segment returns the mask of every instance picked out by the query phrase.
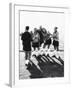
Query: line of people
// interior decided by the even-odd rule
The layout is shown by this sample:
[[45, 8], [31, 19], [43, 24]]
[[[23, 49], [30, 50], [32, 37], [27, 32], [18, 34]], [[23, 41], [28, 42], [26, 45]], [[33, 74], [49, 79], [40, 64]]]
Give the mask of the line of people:
[[[45, 48], [47, 46], [49, 50], [51, 44], [53, 44], [54, 48], [54, 49], [58, 51], [59, 49], [59, 35], [58, 30], [57, 32], [58, 27], [56, 27], [55, 26], [54, 31], [52, 35], [49, 31], [47, 33], [47, 30], [41, 26], [40, 27], [39, 29], [35, 28], [34, 29], [34, 34], [31, 30], [31, 32], [29, 32], [29, 26], [26, 26], [25, 28], [25, 32], [21, 34], [20, 34], [22, 42], [24, 53], [25, 51], [25, 59], [28, 64], [29, 61], [31, 56], [32, 46], [34, 49], [34, 51], [37, 47], [38, 49], [38, 51], [43, 43], [43, 48]], [[52, 41], [53, 41], [53, 42], [52, 43]]]

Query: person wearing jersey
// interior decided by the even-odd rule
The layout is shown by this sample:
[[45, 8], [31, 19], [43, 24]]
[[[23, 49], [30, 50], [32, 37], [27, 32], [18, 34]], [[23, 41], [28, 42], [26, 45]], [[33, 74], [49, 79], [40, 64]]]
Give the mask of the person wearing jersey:
[[41, 46], [44, 42], [43, 30], [42, 26], [39, 27], [39, 32], [38, 30], [40, 37], [40, 48]]
[[57, 27], [54, 28], [53, 39], [53, 43], [54, 49], [58, 51], [59, 49], [59, 34], [57, 30], [59, 28]]
[[47, 44], [48, 48], [48, 50], [50, 46], [52, 41], [51, 38], [51, 33], [48, 31], [45, 41], [44, 46], [44, 48]]
[[39, 42], [40, 38], [39, 33], [38, 33], [36, 28], [34, 28], [34, 32], [33, 36], [32, 40], [33, 38], [32, 45], [33, 49], [34, 47], [34, 51], [37, 47], [39, 51], [39, 45], [40, 43]]

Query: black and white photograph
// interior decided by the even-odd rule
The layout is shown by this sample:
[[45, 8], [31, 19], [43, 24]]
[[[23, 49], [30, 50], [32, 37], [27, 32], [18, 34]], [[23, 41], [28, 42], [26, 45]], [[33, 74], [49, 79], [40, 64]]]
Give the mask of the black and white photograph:
[[19, 13], [19, 79], [21, 80], [25, 79], [29, 79], [50, 78], [59, 78], [64, 77], [64, 39], [65, 23], [65, 16], [64, 12], [45, 11], [41, 11], [27, 10], [20, 10]]

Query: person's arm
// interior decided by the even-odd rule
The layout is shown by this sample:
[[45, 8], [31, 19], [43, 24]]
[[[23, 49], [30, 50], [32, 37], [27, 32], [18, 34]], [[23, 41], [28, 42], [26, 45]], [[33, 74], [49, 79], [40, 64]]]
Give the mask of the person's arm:
[[21, 40], [25, 41], [23, 40], [25, 40], [25, 35], [23, 33], [21, 36]]
[[22, 36], [23, 33], [18, 34], [21, 36]]

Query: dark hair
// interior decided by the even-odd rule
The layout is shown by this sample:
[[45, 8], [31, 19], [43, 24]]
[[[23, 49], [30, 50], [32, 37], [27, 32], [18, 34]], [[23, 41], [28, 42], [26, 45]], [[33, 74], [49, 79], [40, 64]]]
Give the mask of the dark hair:
[[26, 30], [29, 30], [29, 26], [26, 26]]
[[55, 27], [55, 29], [58, 29], [58, 27]]

